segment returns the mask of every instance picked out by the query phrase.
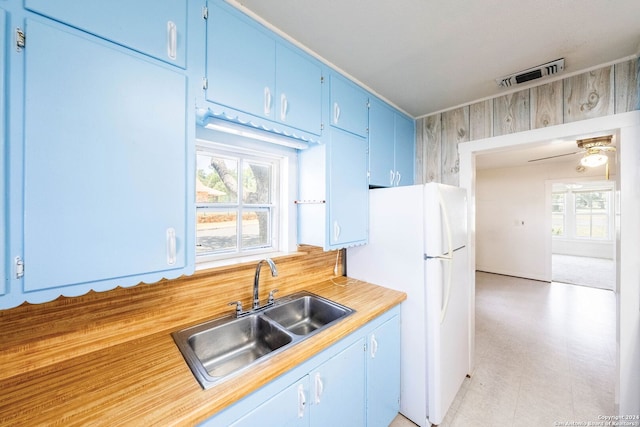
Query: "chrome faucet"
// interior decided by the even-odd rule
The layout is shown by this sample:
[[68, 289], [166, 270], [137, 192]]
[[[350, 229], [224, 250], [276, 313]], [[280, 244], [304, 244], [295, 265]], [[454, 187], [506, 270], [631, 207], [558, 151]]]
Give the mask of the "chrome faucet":
[[244, 311], [243, 308], [242, 303], [239, 301], [230, 302], [229, 305], [235, 305], [236, 307], [235, 313], [236, 317], [242, 317], [273, 305], [275, 301], [274, 295], [279, 289], [274, 289], [269, 292], [267, 303], [264, 306], [260, 307], [259, 296], [259, 281], [261, 266], [264, 261], [269, 265], [273, 278], [279, 275], [275, 264], [271, 259], [267, 258], [258, 262], [256, 269], [253, 288], [253, 300], [252, 309]]
[[[259, 299], [259, 280], [262, 262], [266, 262], [269, 266], [271, 271], [272, 277], [277, 277], [278, 275], [277, 269], [275, 264], [269, 257], [258, 262], [256, 269], [254, 281], [253, 292], [253, 309], [256, 310], [260, 308]], [[273, 294], [278, 290], [275, 290], [270, 293], [269, 298], [269, 302], [272, 302]]]

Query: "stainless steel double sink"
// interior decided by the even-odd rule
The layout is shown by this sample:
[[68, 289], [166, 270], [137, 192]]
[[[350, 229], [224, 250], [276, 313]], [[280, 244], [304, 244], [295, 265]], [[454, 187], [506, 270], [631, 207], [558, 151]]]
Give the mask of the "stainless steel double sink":
[[212, 320], [172, 333], [174, 340], [194, 375], [203, 388], [207, 389], [220, 381], [254, 365], [272, 356], [321, 331], [352, 314], [354, 310], [314, 294], [304, 291], [276, 300], [272, 305], [254, 313], [238, 318], [229, 316]]

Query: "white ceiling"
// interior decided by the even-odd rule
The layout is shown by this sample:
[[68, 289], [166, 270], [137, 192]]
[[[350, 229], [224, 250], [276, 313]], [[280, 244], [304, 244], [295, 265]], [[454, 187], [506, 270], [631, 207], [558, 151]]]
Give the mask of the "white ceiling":
[[640, 52], [640, 0], [488, 0], [476, 1], [454, 0], [227, 0], [232, 4], [259, 17], [415, 118], [505, 93], [495, 84], [495, 79], [560, 58], [565, 58], [565, 75], [623, 59]]

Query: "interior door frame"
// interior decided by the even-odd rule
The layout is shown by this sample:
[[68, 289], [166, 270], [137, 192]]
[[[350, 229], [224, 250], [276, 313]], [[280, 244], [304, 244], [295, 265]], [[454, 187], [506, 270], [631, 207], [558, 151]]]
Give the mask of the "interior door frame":
[[[640, 414], [640, 337], [637, 332], [640, 324], [640, 266], [637, 261], [640, 257], [640, 250], [637, 246], [640, 236], [640, 191], [639, 187], [640, 179], [640, 111], [630, 112], [495, 137], [460, 143], [458, 147], [460, 159], [460, 186], [468, 190], [469, 237], [470, 329], [470, 344], [469, 373], [473, 371], [475, 342], [475, 294], [476, 230], [475, 217], [476, 155], [547, 143], [556, 139], [578, 138], [582, 135], [601, 132], [610, 132], [618, 141], [616, 184], [616, 344], [617, 350], [616, 359], [617, 371], [615, 395], [616, 407], [620, 414]], [[624, 230], [624, 235], [619, 231]]]

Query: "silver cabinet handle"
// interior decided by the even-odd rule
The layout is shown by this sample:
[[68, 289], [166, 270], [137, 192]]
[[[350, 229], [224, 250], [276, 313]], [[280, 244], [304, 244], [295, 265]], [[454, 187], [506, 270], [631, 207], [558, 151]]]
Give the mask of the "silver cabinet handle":
[[322, 379], [320, 373], [316, 373], [315, 378], [315, 387], [314, 398], [315, 404], [319, 404], [321, 400], [322, 399], [320, 399], [323, 393], [324, 389], [324, 387]]
[[174, 228], [171, 227], [166, 230], [166, 235], [167, 257], [167, 265], [174, 265], [176, 262], [176, 233]]
[[376, 339], [375, 334], [372, 334], [370, 340], [370, 352], [371, 358], [375, 358], [378, 348], [378, 343]]
[[171, 21], [167, 21], [167, 54], [170, 59], [175, 60], [177, 57], [177, 27], [175, 23]]
[[286, 94], [282, 93], [281, 96], [281, 102], [280, 117], [281, 121], [285, 122], [286, 120], [287, 113], [288, 109], [288, 103], [287, 99]]
[[264, 112], [265, 116], [270, 116], [271, 110], [272, 99], [271, 92], [269, 88], [270, 87], [265, 87], [264, 90]]
[[340, 116], [340, 108], [338, 103], [336, 102], [334, 102], [333, 109], [333, 120], [334, 124], [338, 124]]
[[306, 399], [303, 384], [299, 384], [298, 389], [298, 418], [303, 418], [304, 416], [306, 405]]

